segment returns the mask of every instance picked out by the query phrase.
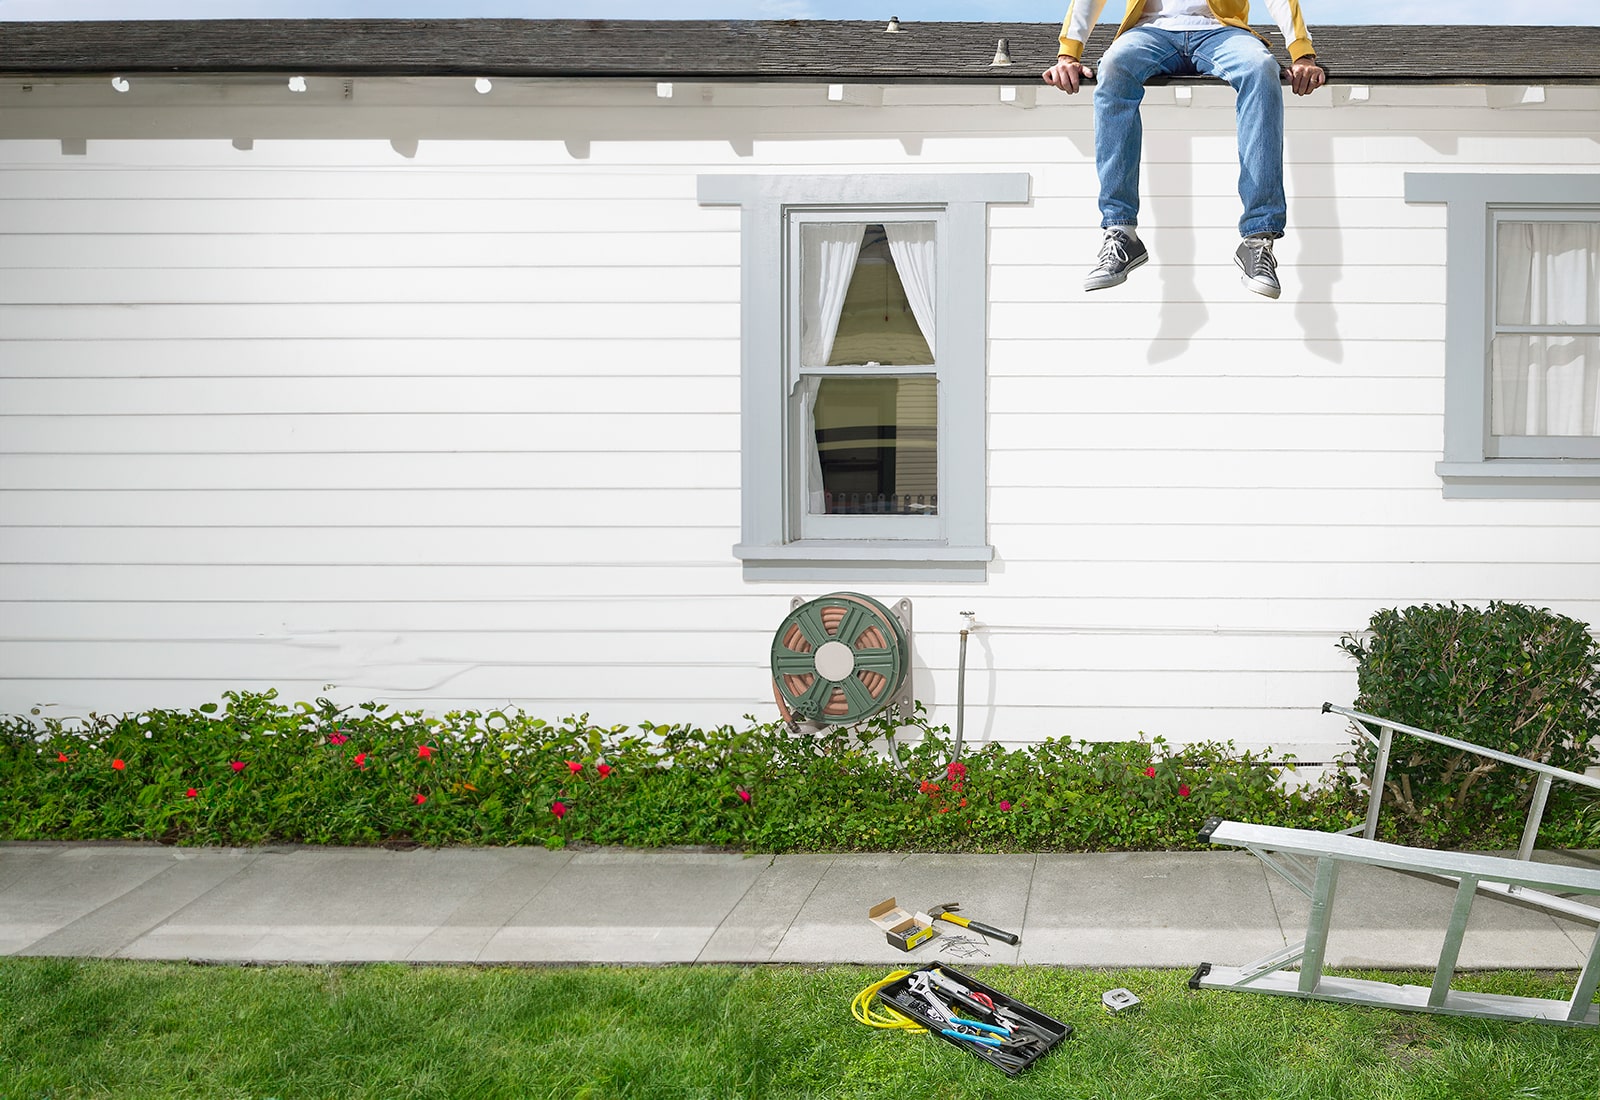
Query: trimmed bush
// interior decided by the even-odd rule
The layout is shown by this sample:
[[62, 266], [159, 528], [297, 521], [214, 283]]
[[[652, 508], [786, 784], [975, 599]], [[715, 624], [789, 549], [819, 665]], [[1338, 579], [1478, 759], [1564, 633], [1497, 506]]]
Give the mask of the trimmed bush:
[[[1600, 761], [1600, 643], [1575, 619], [1520, 604], [1496, 602], [1483, 609], [1451, 604], [1381, 610], [1371, 617], [1367, 637], [1345, 636], [1339, 645], [1357, 661], [1359, 692], [1354, 709], [1581, 774]], [[1391, 751], [1381, 820], [1385, 837], [1412, 844], [1514, 846], [1534, 790], [1535, 773], [1417, 738], [1396, 735]], [[1569, 783], [1553, 784], [1540, 841], [1563, 837], [1581, 844], [1600, 831], [1595, 791]], [[1355, 740], [1355, 761], [1370, 785], [1376, 750], [1364, 737]]]
[[[187, 844], [265, 843], [715, 846], [767, 852], [850, 850], [993, 851], [1166, 849], [1196, 846], [1195, 833], [1208, 815], [1307, 828], [1339, 829], [1359, 821], [1359, 800], [1330, 788], [1286, 792], [1271, 758], [1212, 743], [1174, 747], [1160, 739], [1098, 744], [1059, 738], [1016, 750], [990, 745], [951, 763], [951, 731], [917, 719], [898, 730], [883, 716], [861, 728], [795, 734], [774, 723], [701, 730], [679, 725], [595, 726], [583, 715], [552, 724], [514, 710], [461, 711], [434, 718], [370, 703], [347, 709], [324, 699], [288, 706], [265, 694], [227, 692], [223, 704], [72, 722], [23, 716], [0, 719], [0, 837], [11, 839], [133, 838]], [[882, 752], [891, 734], [900, 752]]]

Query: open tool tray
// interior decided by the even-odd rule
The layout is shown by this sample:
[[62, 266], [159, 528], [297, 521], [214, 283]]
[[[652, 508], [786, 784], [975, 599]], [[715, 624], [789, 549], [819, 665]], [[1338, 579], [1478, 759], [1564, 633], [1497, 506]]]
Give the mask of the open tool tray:
[[[875, 997], [885, 1005], [915, 1020], [929, 1029], [929, 1033], [993, 1065], [1009, 1076], [1015, 1076], [1073, 1033], [1072, 1027], [946, 965], [934, 964], [913, 972], [878, 991]], [[1033, 1041], [1014, 1052], [942, 1034], [947, 1026], [932, 1018], [929, 1003], [912, 991], [912, 984], [918, 981], [918, 976], [934, 969], [973, 992], [986, 995], [1001, 1014], [999, 1019], [1010, 1024], [1015, 1034], [1032, 1037]], [[972, 1010], [936, 988], [936, 993], [961, 1017], [992, 1023], [992, 1018]]]

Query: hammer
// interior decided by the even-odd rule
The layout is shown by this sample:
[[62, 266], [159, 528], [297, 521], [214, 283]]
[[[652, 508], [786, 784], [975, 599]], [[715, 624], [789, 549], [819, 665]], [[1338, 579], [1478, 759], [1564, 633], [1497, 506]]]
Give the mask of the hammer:
[[1020, 943], [1019, 935], [958, 915], [954, 912], [960, 908], [957, 903], [946, 903], [930, 908], [927, 913], [930, 917], [950, 922], [969, 929], [982, 935], [1013, 945]]

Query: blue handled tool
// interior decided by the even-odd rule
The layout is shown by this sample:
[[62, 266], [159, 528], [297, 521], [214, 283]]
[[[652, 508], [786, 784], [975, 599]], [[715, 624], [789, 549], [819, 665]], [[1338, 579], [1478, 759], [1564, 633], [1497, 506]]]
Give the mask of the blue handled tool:
[[993, 1025], [952, 1015], [948, 1021], [954, 1025], [974, 1029], [1002, 1036], [1009, 1037], [1013, 1034], [1011, 1029], [1002, 1025]]
[[955, 1038], [986, 1046], [999, 1048], [1005, 1045], [1003, 1040], [985, 1035], [976, 1035], [953, 1029], [941, 1029], [941, 1034]]

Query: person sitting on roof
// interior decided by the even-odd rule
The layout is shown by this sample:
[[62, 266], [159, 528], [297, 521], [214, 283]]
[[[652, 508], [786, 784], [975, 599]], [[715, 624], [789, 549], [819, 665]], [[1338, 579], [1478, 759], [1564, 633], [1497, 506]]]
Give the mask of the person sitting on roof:
[[[1094, 100], [1096, 156], [1104, 237], [1097, 262], [1085, 280], [1086, 292], [1118, 285], [1149, 256], [1137, 233], [1142, 132], [1140, 109], [1145, 82], [1154, 76], [1217, 76], [1236, 90], [1240, 196], [1244, 209], [1238, 226], [1242, 240], [1234, 255], [1247, 289], [1273, 299], [1281, 295], [1272, 243], [1285, 232], [1286, 210], [1283, 182], [1284, 105], [1279, 80], [1284, 73], [1263, 39], [1248, 27], [1249, 0], [1127, 0], [1127, 11], [1113, 42], [1103, 53]], [[1081, 61], [1085, 43], [1107, 0], [1072, 0], [1062, 29], [1057, 63], [1042, 74], [1045, 82], [1070, 94], [1096, 73]], [[1265, 0], [1284, 38], [1292, 62], [1287, 72], [1294, 94], [1307, 95], [1326, 82], [1296, 0]]]

